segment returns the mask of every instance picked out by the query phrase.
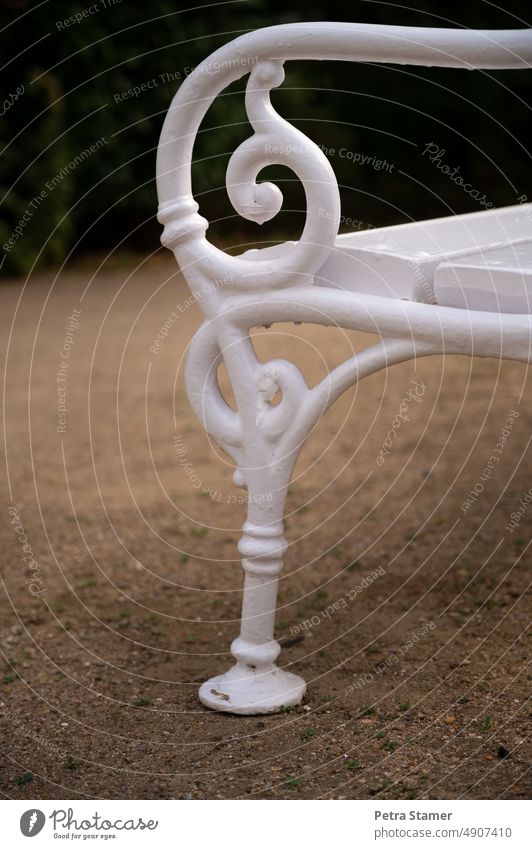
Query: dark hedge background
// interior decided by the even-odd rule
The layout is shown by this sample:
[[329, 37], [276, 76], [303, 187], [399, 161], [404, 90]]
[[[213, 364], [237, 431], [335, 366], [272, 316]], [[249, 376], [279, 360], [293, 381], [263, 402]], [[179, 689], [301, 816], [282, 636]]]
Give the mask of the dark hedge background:
[[[155, 151], [164, 115], [181, 78], [214, 49], [244, 31], [271, 24], [307, 20], [339, 20], [408, 25], [495, 28], [528, 27], [532, 22], [531, 0], [506, 4], [504, 9], [487, 2], [452, 4], [432, 0], [409, 6], [376, 2], [278, 2], [274, 0], [245, 0], [180, 10], [172, 0], [152, 0], [147, 4], [100, 0], [98, 11], [77, 24], [62, 27], [60, 22], [93, 3], [0, 1], [1, 54], [3, 58], [0, 179], [2, 199], [0, 239], [2, 246], [35, 196], [45, 188], [46, 195], [25, 224], [23, 236], [8, 253], [3, 250], [2, 274], [27, 273], [35, 264], [56, 263], [82, 251], [124, 247], [136, 250], [157, 250], [160, 228], [156, 221]], [[381, 170], [335, 155], [331, 159], [343, 191], [343, 214], [355, 220], [343, 228], [380, 225], [482, 208], [477, 201], [438, 170], [422, 152], [430, 141], [446, 151], [441, 160], [455, 168], [494, 205], [512, 204], [531, 191], [529, 143], [532, 72], [491, 73], [310, 62], [287, 64], [286, 82], [272, 97], [279, 111], [320, 144], [384, 160], [392, 167]], [[288, 171], [273, 169], [285, 192], [285, 209], [276, 220], [260, 230], [235, 216], [222, 186], [229, 154], [249, 132], [243, 111], [243, 78], [228, 95], [216, 100], [207, 123], [217, 131], [199, 134], [193, 178], [202, 212], [212, 221], [211, 237], [232, 244], [296, 235], [302, 224], [304, 206], [301, 188]], [[45, 186], [81, 153], [99, 140], [99, 148], [64, 176], [50, 192]], [[158, 82], [139, 96], [117, 101], [115, 95], [153, 79]]]

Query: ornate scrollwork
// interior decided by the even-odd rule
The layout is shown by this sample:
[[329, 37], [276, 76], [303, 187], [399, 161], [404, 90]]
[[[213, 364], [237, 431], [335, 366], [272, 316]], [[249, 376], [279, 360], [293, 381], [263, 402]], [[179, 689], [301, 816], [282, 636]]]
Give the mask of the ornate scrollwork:
[[[232, 155], [227, 169], [226, 184], [229, 197], [235, 209], [242, 217], [261, 224], [273, 218], [281, 209], [283, 197], [279, 188], [270, 182], [256, 182], [260, 171], [268, 165], [281, 164], [291, 168], [303, 183], [307, 204], [307, 216], [300, 240], [295, 244], [288, 242], [273, 249], [258, 250], [231, 257], [212, 245], [206, 238], [207, 221], [198, 214], [198, 206], [190, 195], [160, 203], [158, 218], [164, 226], [162, 243], [174, 252], [194, 292], [198, 275], [223, 277], [228, 291], [251, 291], [261, 288], [289, 287], [306, 283], [323, 263], [336, 238], [340, 217], [340, 198], [334, 171], [320, 148], [278, 114], [271, 104], [270, 91], [285, 79], [282, 61], [264, 61], [257, 64], [250, 73], [245, 100], [247, 114], [255, 133], [237, 148]], [[194, 271], [188, 275], [187, 270], [192, 264]]]
[[[509, 68], [528, 67], [532, 58], [531, 30], [481, 31], [395, 27], [324, 22], [286, 25], [249, 33], [226, 45], [198, 66], [181, 86], [168, 111], [159, 144], [157, 164], [160, 221], [164, 224], [163, 244], [173, 250], [194, 292], [198, 276], [206, 279], [227, 278], [227, 291], [247, 291], [300, 285], [319, 268], [334, 243], [340, 216], [340, 199], [333, 171], [320, 149], [278, 115], [269, 101], [269, 90], [282, 82], [282, 63], [287, 59], [335, 59], [345, 61], [393, 62], [463, 68]], [[192, 195], [191, 168], [193, 145], [202, 120], [215, 97], [232, 82], [246, 75], [252, 67], [246, 94], [246, 105], [255, 135], [234, 153], [228, 172], [228, 190], [237, 210], [245, 217], [259, 222], [267, 220], [279, 211], [282, 196], [278, 188], [267, 182], [255, 182], [261, 167], [274, 162], [289, 165], [303, 182], [307, 195], [307, 217], [301, 238], [295, 245], [287, 243], [274, 250], [254, 251], [252, 256], [229, 256], [210, 243], [205, 236], [207, 222], [199, 214]], [[319, 208], [327, 210], [327, 215], [316, 221]], [[271, 144], [272, 150], [266, 154], [262, 143]]]
[[[267, 61], [259, 64], [251, 72], [246, 91], [246, 111], [255, 134], [240, 145], [233, 153], [227, 169], [226, 182], [229, 197], [236, 211], [245, 218], [261, 224], [273, 218], [281, 209], [283, 196], [279, 188], [270, 182], [257, 182], [257, 176], [266, 165], [281, 164], [290, 168], [301, 179], [306, 194], [307, 214], [304, 228], [298, 243], [294, 246], [290, 243], [275, 248], [275, 263], [282, 272], [272, 277], [262, 265], [270, 254], [266, 251], [253, 251], [250, 255], [256, 270], [251, 278], [239, 279], [238, 288], [249, 289], [257, 286], [257, 270], [269, 288], [287, 287], [304, 284], [323, 262], [337, 235], [340, 216], [340, 202], [337, 184], [332, 167], [323, 153], [311, 140], [281, 117], [271, 105], [270, 90], [284, 81], [284, 70], [281, 62]], [[240, 261], [249, 262], [244, 253]]]
[[218, 385], [217, 368], [223, 360], [213, 323], [204, 323], [194, 336], [189, 347], [186, 364], [185, 376], [188, 398], [196, 415], [206, 431], [234, 460], [238, 466], [243, 462], [242, 437], [240, 416], [227, 403]]
[[[277, 359], [265, 363], [261, 368], [261, 375], [258, 382], [258, 394], [257, 425], [269, 441], [276, 442], [289, 426], [300, 408], [309, 389], [299, 369], [293, 364], [285, 360]], [[271, 403], [278, 391], [281, 395], [279, 403], [275, 405]]]

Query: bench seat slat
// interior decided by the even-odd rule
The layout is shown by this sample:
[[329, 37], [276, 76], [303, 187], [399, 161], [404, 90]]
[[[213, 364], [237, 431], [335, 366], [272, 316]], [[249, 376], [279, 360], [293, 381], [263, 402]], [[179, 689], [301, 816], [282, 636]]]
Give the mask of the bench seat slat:
[[502, 248], [479, 252], [457, 260], [443, 263], [435, 270], [435, 294], [440, 305], [465, 309], [507, 313], [532, 313], [532, 234], [530, 240], [519, 244], [509, 245]]
[[522, 241], [532, 236], [532, 204], [523, 204], [515, 206], [364, 231], [339, 236], [332, 252], [315, 276], [314, 282], [319, 286], [335, 287], [366, 294], [436, 303], [434, 288], [434, 275], [437, 267], [446, 261]]

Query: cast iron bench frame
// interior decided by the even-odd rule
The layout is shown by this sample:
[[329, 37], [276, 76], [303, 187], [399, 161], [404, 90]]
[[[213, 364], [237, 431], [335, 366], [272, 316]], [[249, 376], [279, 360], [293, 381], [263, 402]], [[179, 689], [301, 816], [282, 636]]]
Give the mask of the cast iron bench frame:
[[[330, 162], [316, 145], [276, 113], [270, 101], [270, 90], [282, 84], [284, 60], [328, 60], [381, 62], [472, 69], [528, 68], [532, 60], [532, 30], [480, 31], [394, 27], [337, 23], [313, 23], [276, 26], [246, 34], [218, 50], [196, 68], [181, 86], [168, 111], [158, 149], [157, 176], [160, 221], [164, 226], [162, 244], [171, 249], [206, 318], [190, 343], [186, 367], [187, 392], [194, 411], [207, 432], [235, 461], [234, 483], [247, 489], [248, 512], [239, 546], [245, 575], [241, 631], [230, 647], [236, 663], [228, 671], [203, 683], [198, 696], [209, 708], [243, 714], [272, 712], [300, 702], [307, 686], [300, 677], [275, 664], [281, 648], [273, 636], [278, 579], [287, 545], [283, 535], [283, 512], [288, 485], [301, 446], [320, 417], [346, 389], [370, 374], [412, 358], [445, 353], [531, 361], [532, 315], [451, 308], [437, 304], [372, 295], [315, 284], [315, 277], [335, 248], [340, 219], [340, 193]], [[288, 165], [303, 183], [307, 204], [306, 221], [299, 241], [236, 256], [226, 254], [206, 240], [207, 221], [200, 216], [191, 189], [191, 164], [194, 141], [204, 116], [215, 97], [232, 82], [249, 73], [245, 108], [255, 134], [234, 151], [227, 169], [227, 191], [235, 210], [245, 218], [261, 223], [274, 217], [282, 206], [282, 193], [273, 183], [256, 181], [260, 171], [268, 164]], [[258, 361], [249, 334], [250, 328], [275, 322], [308, 322], [377, 334], [380, 340], [343, 363], [310, 389], [298, 368], [287, 360]], [[236, 400], [237, 412], [227, 404], [217, 382], [217, 367], [224, 360]], [[279, 391], [282, 399], [276, 405], [270, 402]]]

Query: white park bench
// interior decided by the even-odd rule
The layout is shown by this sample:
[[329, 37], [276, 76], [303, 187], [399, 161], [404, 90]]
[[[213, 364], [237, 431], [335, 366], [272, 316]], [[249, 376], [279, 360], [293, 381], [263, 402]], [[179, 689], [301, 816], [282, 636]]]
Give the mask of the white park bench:
[[[172, 250], [206, 317], [190, 344], [186, 368], [187, 393], [201, 424], [235, 461], [234, 484], [247, 489], [248, 513], [239, 545], [245, 576], [241, 631], [230, 647], [236, 664], [200, 686], [199, 699], [210, 708], [241, 714], [269, 713], [301, 701], [306, 682], [275, 663], [281, 649], [273, 637], [278, 581], [284, 551], [283, 516], [286, 493], [299, 450], [318, 419], [347, 388], [368, 375], [411, 358], [444, 353], [532, 361], [532, 209], [529, 204], [339, 236], [340, 202], [338, 186], [328, 159], [316, 145], [277, 114], [270, 103], [270, 90], [283, 82], [283, 61], [301, 59], [381, 62], [472, 69], [530, 68], [532, 61], [532, 30], [480, 31], [391, 27], [342, 23], [307, 23], [276, 26], [241, 36], [200, 64], [181, 86], [168, 111], [159, 144], [157, 172], [160, 222], [164, 225], [163, 244]], [[214, 98], [229, 84], [247, 74], [246, 109], [254, 134], [233, 152], [226, 174], [227, 192], [236, 211], [246, 219], [261, 223], [273, 218], [281, 208], [282, 194], [273, 183], [256, 181], [260, 171], [268, 164], [287, 164], [303, 182], [307, 204], [306, 222], [299, 241], [230, 256], [206, 240], [207, 221], [199, 215], [191, 190], [191, 162], [194, 141], [203, 118]], [[310, 322], [378, 334], [379, 341], [344, 362], [311, 389], [297, 367], [284, 359], [259, 362], [249, 336], [250, 328], [275, 322]], [[217, 367], [223, 360], [231, 381], [238, 411], [227, 404], [217, 383]]]

